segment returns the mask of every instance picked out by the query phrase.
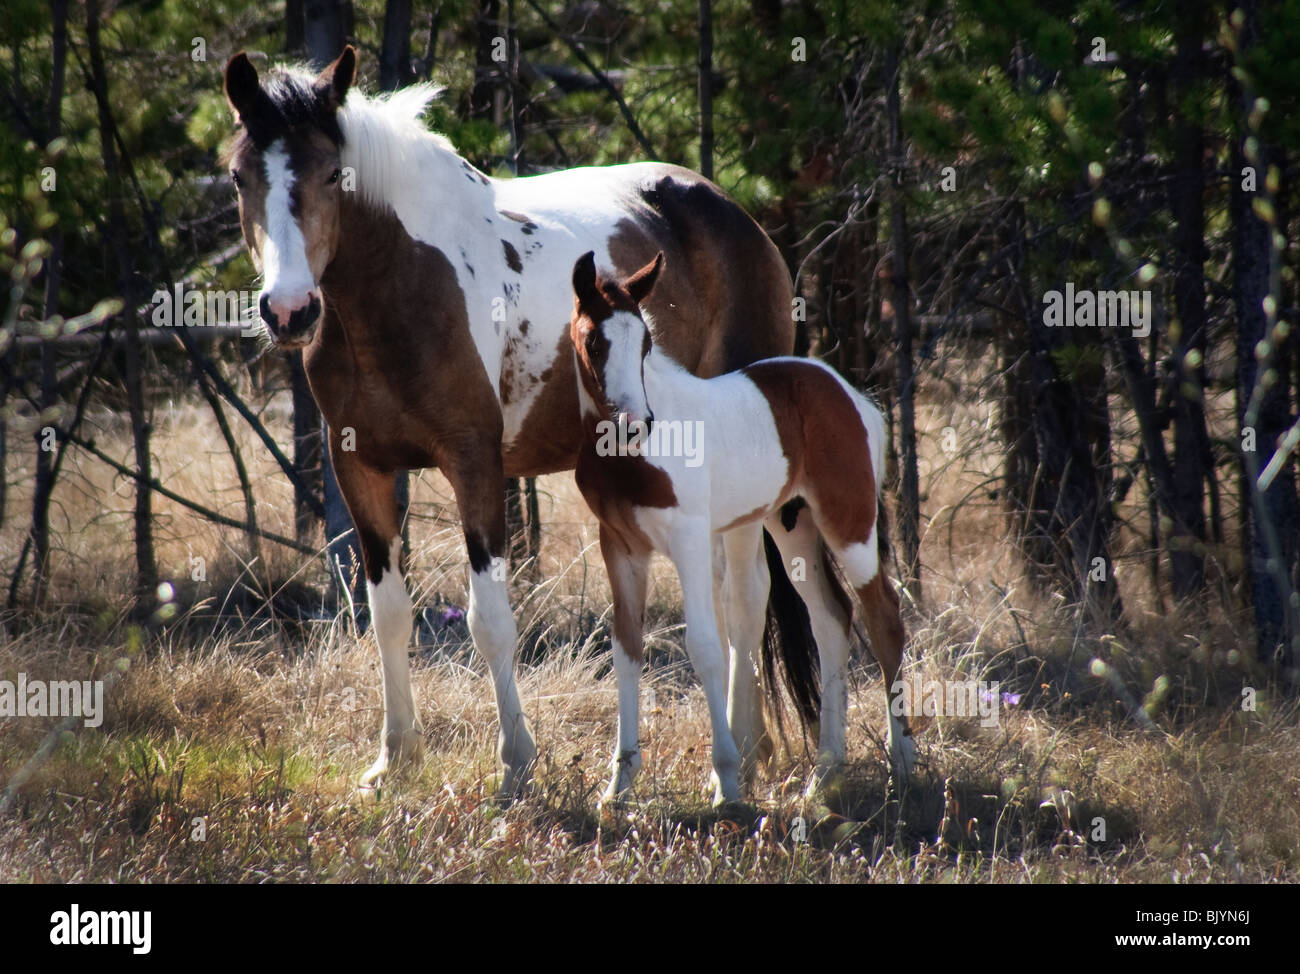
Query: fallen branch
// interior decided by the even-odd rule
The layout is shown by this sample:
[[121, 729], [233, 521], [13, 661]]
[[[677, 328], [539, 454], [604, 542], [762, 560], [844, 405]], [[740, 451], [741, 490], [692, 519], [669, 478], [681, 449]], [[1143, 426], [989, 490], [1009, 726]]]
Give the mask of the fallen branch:
[[200, 514], [215, 523], [249, 533], [307, 555], [318, 555], [319, 551], [295, 540], [260, 528], [253, 528], [248, 524], [222, 514], [165, 488], [156, 478], [144, 478], [135, 471], [110, 457], [90, 442], [75, 435], [67, 435], [68, 440], [90, 453], [120, 473], [127, 476], [169, 499]]

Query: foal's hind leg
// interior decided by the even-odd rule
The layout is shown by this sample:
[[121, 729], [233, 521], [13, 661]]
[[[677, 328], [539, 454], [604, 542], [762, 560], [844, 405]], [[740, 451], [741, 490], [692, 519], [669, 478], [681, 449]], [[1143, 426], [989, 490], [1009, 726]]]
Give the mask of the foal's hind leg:
[[737, 527], [723, 535], [726, 555], [725, 610], [727, 637], [730, 644], [728, 710], [729, 725], [741, 758], [740, 778], [743, 789], [752, 788], [759, 761], [771, 755], [772, 743], [768, 736], [759, 686], [758, 656], [765, 622], [765, 611], [770, 581], [761, 550], [762, 524]]
[[905, 714], [894, 712], [894, 686], [900, 675], [906, 639], [898, 594], [884, 572], [880, 560], [877, 525], [872, 527], [868, 542], [837, 545], [835, 552], [847, 579], [854, 588], [860, 601], [873, 655], [881, 667], [883, 673], [888, 726], [887, 745], [891, 763], [896, 773], [904, 777], [909, 776], [914, 768], [915, 746]]
[[613, 593], [613, 663], [617, 679], [618, 707], [617, 737], [613, 753], [611, 781], [603, 796], [603, 801], [616, 801], [624, 798], [641, 766], [642, 760], [639, 745], [639, 677], [643, 660], [644, 622], [650, 551], [632, 548], [602, 524], [600, 532], [601, 549]]
[[838, 773], [846, 757], [847, 677], [852, 611], [847, 595], [830, 573], [819, 534], [810, 509], [802, 501], [795, 501], [767, 519], [767, 526], [778, 546], [792, 582], [807, 607], [819, 656], [822, 686], [817, 761], [807, 791], [811, 795], [820, 790]]
[[904, 777], [910, 776], [915, 766], [915, 743], [905, 714], [895, 714], [893, 689], [900, 676], [906, 637], [902, 620], [899, 596], [889, 580], [881, 570], [868, 584], [857, 589], [873, 654], [881, 666], [884, 677], [889, 726], [887, 741], [891, 762], [898, 773]]
[[380, 653], [384, 700], [384, 724], [378, 758], [360, 779], [362, 788], [370, 788], [394, 766], [416, 762], [422, 754], [422, 729], [418, 720], [411, 687], [407, 649], [412, 627], [412, 603], [406, 591], [401, 563], [401, 541], [394, 487], [395, 475], [382, 473], [362, 463], [354, 452], [340, 450], [336, 432], [331, 428], [330, 451], [339, 486], [355, 525], [366, 576], [372, 628]]

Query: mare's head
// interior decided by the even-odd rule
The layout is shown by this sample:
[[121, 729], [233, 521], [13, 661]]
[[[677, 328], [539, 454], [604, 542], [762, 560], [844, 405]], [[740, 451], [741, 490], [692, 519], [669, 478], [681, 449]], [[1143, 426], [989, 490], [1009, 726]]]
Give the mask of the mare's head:
[[622, 282], [598, 279], [593, 252], [588, 252], [576, 262], [573, 274], [575, 301], [570, 333], [582, 387], [603, 419], [616, 418], [628, 424], [644, 423], [648, 429], [653, 417], [644, 387], [644, 360], [651, 348], [651, 336], [639, 307], [651, 292], [664, 260], [662, 251], [650, 262]]
[[264, 277], [258, 306], [271, 338], [279, 347], [294, 348], [311, 343], [322, 315], [320, 280], [338, 246], [342, 133], [336, 116], [356, 75], [356, 54], [350, 46], [316, 78], [288, 72], [273, 72], [263, 81], [244, 52], [234, 55], [225, 68], [224, 93], [242, 126], [229, 155], [231, 175], [238, 192], [241, 229], [255, 265]]

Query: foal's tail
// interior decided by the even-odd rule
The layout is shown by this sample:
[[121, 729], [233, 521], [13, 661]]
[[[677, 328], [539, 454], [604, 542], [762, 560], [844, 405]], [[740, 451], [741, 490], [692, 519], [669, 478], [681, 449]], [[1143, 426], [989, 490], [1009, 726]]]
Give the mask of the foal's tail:
[[818, 722], [820, 714], [820, 669], [818, 652], [807, 608], [787, 574], [783, 558], [772, 536], [765, 528], [763, 534], [765, 554], [771, 582], [762, 650], [762, 675], [768, 698], [774, 704], [770, 708], [781, 728], [781, 713], [777, 691], [776, 669], [779, 661], [787, 690], [796, 708], [802, 728], [806, 729]]

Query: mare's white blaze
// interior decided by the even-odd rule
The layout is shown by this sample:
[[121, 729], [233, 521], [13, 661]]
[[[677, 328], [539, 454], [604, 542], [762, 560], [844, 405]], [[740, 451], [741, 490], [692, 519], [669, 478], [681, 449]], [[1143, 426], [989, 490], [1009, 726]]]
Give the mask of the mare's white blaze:
[[[385, 702], [385, 742], [389, 747], [400, 744], [400, 734], [417, 726], [416, 711], [410, 683], [407, 649], [413, 621], [412, 604], [406, 589], [400, 568], [401, 538], [394, 538], [390, 545], [388, 569], [383, 572], [378, 583], [367, 581], [367, 589], [374, 633], [380, 650]], [[398, 735], [397, 740], [391, 740], [393, 735]]]
[[606, 397], [619, 413], [627, 413], [629, 423], [645, 421], [654, 407], [648, 403], [643, 374], [643, 355], [647, 330], [645, 324], [634, 314], [616, 311], [600, 325], [609, 346], [603, 377]]
[[265, 202], [265, 236], [260, 245], [264, 281], [262, 291], [274, 310], [279, 305], [291, 311], [306, 305], [316, 285], [307, 260], [306, 243], [300, 228], [291, 211], [292, 193], [295, 177], [282, 141], [277, 141], [263, 154], [267, 183]]

